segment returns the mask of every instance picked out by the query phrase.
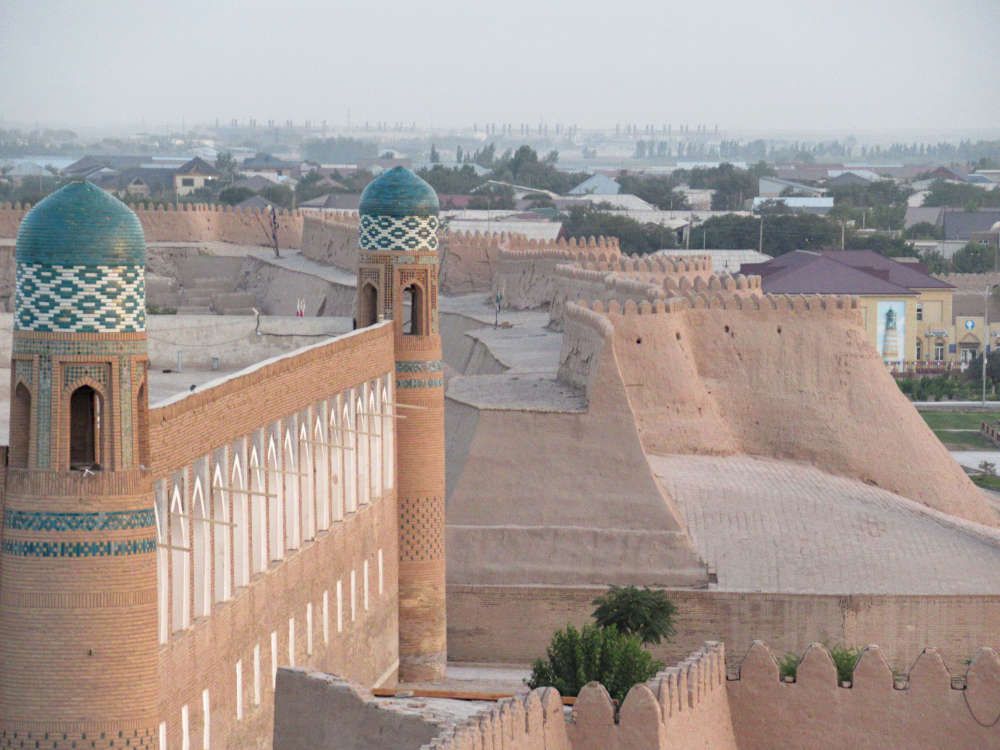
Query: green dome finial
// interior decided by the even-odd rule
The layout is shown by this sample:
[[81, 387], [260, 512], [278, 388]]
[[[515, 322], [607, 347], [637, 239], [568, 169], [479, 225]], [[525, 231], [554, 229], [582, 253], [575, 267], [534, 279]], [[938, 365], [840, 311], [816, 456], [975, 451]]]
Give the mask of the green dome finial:
[[438, 247], [437, 231], [441, 225], [438, 219], [439, 205], [437, 194], [429, 184], [410, 170], [403, 167], [396, 167], [383, 173], [366, 187], [361, 197], [359, 208], [360, 218], [359, 237], [361, 250], [370, 251], [392, 251], [401, 252], [436, 251]]
[[363, 192], [360, 200], [359, 211], [360, 215], [385, 216], [400, 218], [411, 216], [436, 216], [439, 211], [439, 201], [434, 188], [408, 168], [398, 166], [384, 172], [370, 183]]
[[91, 183], [82, 181], [73, 181], [39, 202], [22, 220], [17, 237], [16, 262], [46, 265], [112, 265], [146, 265], [146, 250], [143, 229], [136, 214], [123, 203]]

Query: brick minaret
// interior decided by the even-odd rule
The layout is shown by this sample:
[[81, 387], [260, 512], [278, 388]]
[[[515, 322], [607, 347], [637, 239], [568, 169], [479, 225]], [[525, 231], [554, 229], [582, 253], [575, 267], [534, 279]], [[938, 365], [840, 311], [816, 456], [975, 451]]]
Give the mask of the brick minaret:
[[87, 182], [73, 182], [39, 203], [22, 221], [16, 247], [16, 293], [11, 372], [11, 435], [0, 551], [0, 748], [105, 747], [156, 747], [157, 712], [156, 528], [148, 470], [147, 355], [144, 282], [145, 240], [138, 218], [125, 205]]
[[399, 629], [400, 679], [407, 682], [443, 679], [446, 660], [445, 569], [444, 543], [445, 504], [444, 389], [438, 307], [438, 199], [433, 189], [411, 171], [398, 166], [382, 174], [365, 189], [360, 205], [360, 253], [358, 278], [357, 323], [362, 327], [387, 319], [394, 320], [396, 357], [396, 399], [403, 407], [397, 426], [397, 481], [399, 540]]

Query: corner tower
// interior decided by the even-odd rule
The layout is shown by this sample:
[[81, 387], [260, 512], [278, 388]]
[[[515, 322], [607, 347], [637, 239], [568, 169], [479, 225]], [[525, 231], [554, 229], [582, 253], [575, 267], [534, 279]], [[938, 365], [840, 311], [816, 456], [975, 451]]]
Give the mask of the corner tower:
[[92, 747], [156, 747], [158, 683], [156, 597], [156, 529], [148, 466], [147, 356], [144, 275], [146, 249], [142, 227], [131, 209], [88, 182], [73, 182], [40, 202], [21, 222], [16, 246], [16, 289], [11, 374], [11, 433], [0, 548], [0, 747]]
[[432, 187], [407, 168], [397, 167], [383, 173], [366, 187], [360, 202], [360, 249], [356, 319], [359, 328], [387, 319], [394, 322], [396, 361], [396, 402], [405, 408], [397, 428], [397, 476], [399, 547], [399, 631], [400, 679], [407, 682], [443, 679], [446, 661], [445, 577], [445, 488], [444, 387], [438, 305], [438, 199]]

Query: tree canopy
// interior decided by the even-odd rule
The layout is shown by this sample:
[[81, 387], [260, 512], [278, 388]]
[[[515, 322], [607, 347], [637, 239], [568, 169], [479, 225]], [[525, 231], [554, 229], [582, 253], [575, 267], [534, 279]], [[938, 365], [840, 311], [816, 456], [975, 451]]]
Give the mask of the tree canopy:
[[657, 224], [639, 222], [626, 216], [602, 211], [597, 207], [585, 206], [573, 206], [568, 214], [562, 215], [563, 226], [559, 235], [566, 238], [583, 238], [591, 236], [613, 236], [619, 239], [622, 251], [628, 253], [647, 254], [662, 249], [676, 247], [676, 236], [674, 230]]

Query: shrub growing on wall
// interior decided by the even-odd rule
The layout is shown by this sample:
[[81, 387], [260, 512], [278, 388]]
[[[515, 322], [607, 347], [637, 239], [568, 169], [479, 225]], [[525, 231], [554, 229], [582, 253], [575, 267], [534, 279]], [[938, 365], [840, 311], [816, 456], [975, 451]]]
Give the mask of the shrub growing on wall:
[[668, 598], [665, 592], [632, 586], [611, 586], [608, 593], [592, 601], [596, 608], [593, 613], [594, 620], [601, 627], [615, 627], [624, 634], [633, 634], [639, 637], [643, 644], [658, 644], [664, 639], [669, 640], [674, 634], [673, 617], [677, 609]]
[[547, 650], [546, 659], [535, 660], [528, 684], [532, 689], [544, 686], [553, 686], [564, 696], [576, 696], [584, 685], [592, 681], [601, 682], [614, 700], [622, 701], [631, 687], [652, 678], [664, 665], [644, 650], [638, 636], [622, 634], [614, 627], [605, 628], [589, 624], [578, 630], [570, 625], [554, 634]]

